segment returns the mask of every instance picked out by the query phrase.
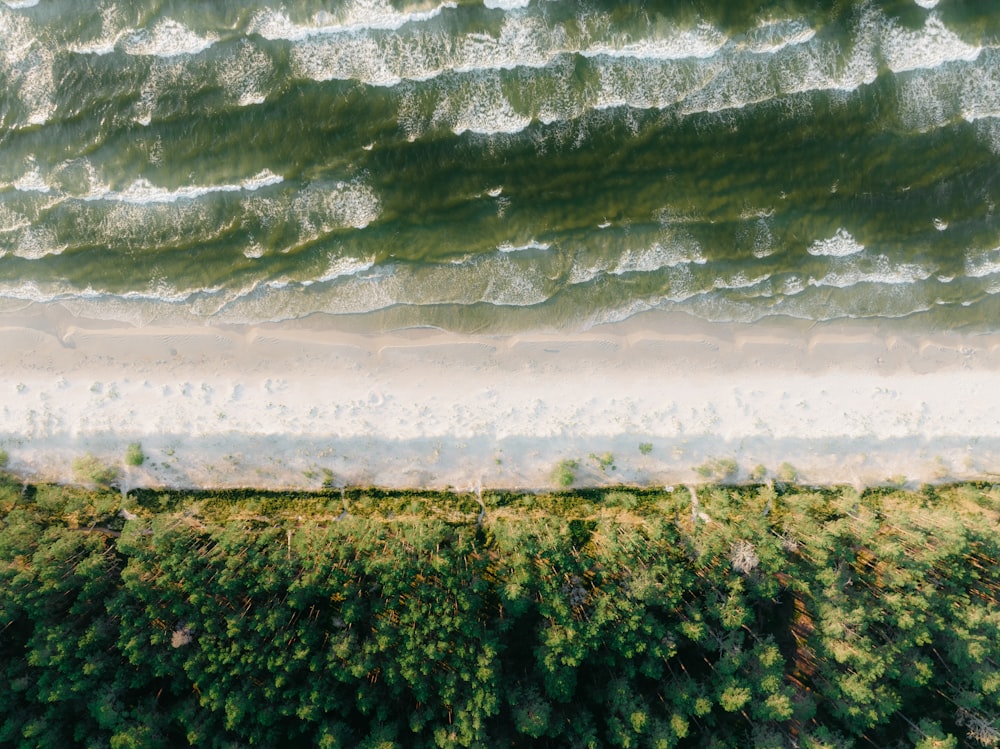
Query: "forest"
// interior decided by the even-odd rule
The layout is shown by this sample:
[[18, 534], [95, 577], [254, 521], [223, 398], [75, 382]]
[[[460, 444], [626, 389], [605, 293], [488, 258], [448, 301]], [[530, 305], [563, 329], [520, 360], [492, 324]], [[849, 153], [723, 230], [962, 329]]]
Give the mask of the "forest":
[[999, 747], [1000, 735], [1000, 486], [985, 484], [868, 489], [777, 484], [585, 490], [547, 494], [393, 492], [357, 488], [309, 493], [116, 491], [29, 484], [3, 475], [0, 491], [0, 746], [21, 747], [599, 747]]

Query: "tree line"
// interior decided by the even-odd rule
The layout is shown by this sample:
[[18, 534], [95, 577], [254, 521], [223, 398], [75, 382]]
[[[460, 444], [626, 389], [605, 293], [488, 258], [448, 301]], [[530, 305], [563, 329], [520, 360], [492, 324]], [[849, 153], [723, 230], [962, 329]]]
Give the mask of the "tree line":
[[229, 747], [297, 745], [324, 747], [705, 747], [1000, 746], [1000, 489], [985, 484], [903, 490], [811, 489], [792, 485], [584, 491], [546, 495], [417, 493], [358, 490], [307, 494], [134, 492], [128, 495], [55, 486], [28, 486], [5, 477], [0, 495], [0, 746]]

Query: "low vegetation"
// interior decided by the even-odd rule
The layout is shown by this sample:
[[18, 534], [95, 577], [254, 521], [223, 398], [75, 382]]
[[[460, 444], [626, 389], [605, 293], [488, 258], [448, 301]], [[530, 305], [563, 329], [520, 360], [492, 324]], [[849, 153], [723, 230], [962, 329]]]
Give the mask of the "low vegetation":
[[739, 468], [737, 462], [730, 458], [714, 458], [695, 468], [695, 471], [702, 477], [708, 480], [726, 483], [734, 481], [738, 474]]
[[29, 485], [0, 476], [0, 746], [282, 746], [435, 747], [439, 746], [824, 747], [877, 746], [992, 747], [1000, 740], [1000, 488], [985, 484], [905, 490], [804, 489], [789, 485], [698, 488], [699, 506], [711, 521], [694, 522], [689, 491], [626, 488], [532, 495], [484, 491], [477, 495], [345, 489], [311, 493], [137, 491], [129, 497], [127, 521], [114, 492]]
[[77, 480], [85, 484], [91, 484], [104, 487], [108, 487], [117, 480], [119, 473], [117, 467], [105, 463], [95, 456], [89, 453], [76, 459], [72, 463], [72, 469]]
[[125, 461], [127, 465], [135, 467], [141, 466], [145, 462], [145, 457], [140, 443], [137, 442], [131, 443], [127, 446]]
[[606, 452], [602, 454], [591, 453], [589, 456], [590, 460], [600, 469], [602, 473], [606, 473], [610, 470], [612, 471], [616, 470], [615, 462], [613, 454], [609, 452]]
[[784, 462], [779, 467], [776, 473], [777, 480], [787, 483], [793, 483], [799, 478], [798, 470], [792, 465], [790, 463]]
[[569, 488], [575, 482], [580, 463], [574, 459], [565, 459], [556, 464], [552, 473], [552, 479], [555, 484], [562, 488]]

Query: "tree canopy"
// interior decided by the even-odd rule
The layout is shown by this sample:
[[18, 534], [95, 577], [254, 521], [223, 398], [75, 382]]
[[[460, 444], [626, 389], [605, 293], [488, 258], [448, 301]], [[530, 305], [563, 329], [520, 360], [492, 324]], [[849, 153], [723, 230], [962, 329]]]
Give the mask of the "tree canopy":
[[689, 490], [591, 490], [545, 496], [482, 492], [483, 512], [475, 495], [354, 490], [311, 494], [132, 492], [122, 515], [120, 493], [27, 485], [3, 477], [0, 487], [0, 745], [22, 747], [323, 746], [846, 747], [858, 744], [937, 747], [1000, 746], [1000, 490], [989, 484], [928, 488], [921, 492], [757, 486], [697, 488], [697, 514]]

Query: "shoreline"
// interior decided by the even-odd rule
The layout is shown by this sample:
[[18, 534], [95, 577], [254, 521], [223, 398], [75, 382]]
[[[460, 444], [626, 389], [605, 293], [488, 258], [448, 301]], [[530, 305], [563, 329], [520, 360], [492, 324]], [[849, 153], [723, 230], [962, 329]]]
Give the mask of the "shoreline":
[[[562, 460], [578, 460], [575, 486], [650, 485], [706, 480], [695, 469], [714, 459], [734, 460], [742, 480], [761, 463], [772, 477], [783, 462], [796, 467], [799, 482], [865, 486], [903, 478], [913, 483], [987, 479], [1000, 463], [1000, 334], [923, 331], [911, 321], [845, 321], [821, 323], [781, 318], [750, 324], [710, 324], [679, 313], [649, 313], [582, 331], [473, 336], [420, 327], [379, 333], [344, 329], [334, 317], [319, 315], [279, 324], [136, 328], [118, 323], [77, 318], [57, 305], [36, 305], [0, 316], [0, 404], [0, 448], [9, 452], [9, 469], [34, 481], [73, 482], [72, 460], [87, 452], [121, 466], [127, 443], [140, 441], [148, 460], [122, 475], [134, 487], [316, 489], [331, 475], [335, 485], [374, 485], [398, 489], [497, 487], [528, 490], [554, 487], [553, 468]], [[610, 452], [615, 469], [599, 464]], [[653, 445], [648, 455], [639, 450], [640, 442]]]

